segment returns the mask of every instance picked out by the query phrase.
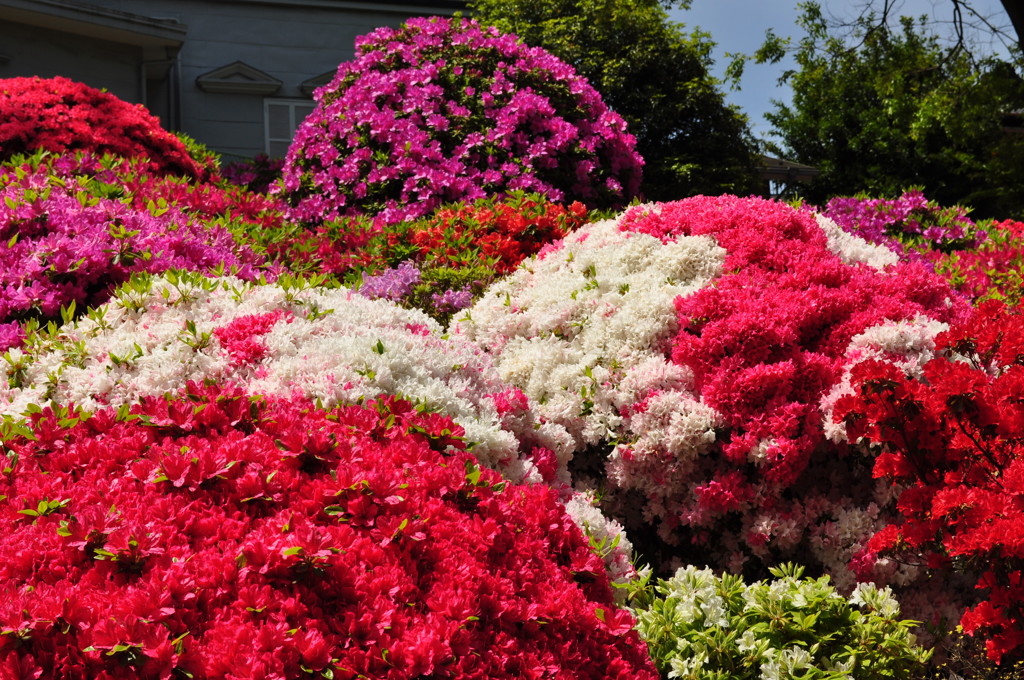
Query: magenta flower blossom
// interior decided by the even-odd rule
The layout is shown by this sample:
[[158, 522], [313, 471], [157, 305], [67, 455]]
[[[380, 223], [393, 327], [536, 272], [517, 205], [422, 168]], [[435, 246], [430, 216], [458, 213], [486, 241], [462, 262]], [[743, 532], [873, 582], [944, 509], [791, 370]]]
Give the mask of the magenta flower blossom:
[[390, 223], [426, 215], [444, 202], [476, 199], [515, 190], [536, 191], [556, 201], [574, 198], [596, 207], [623, 204], [638, 193], [642, 161], [620, 115], [609, 110], [596, 91], [570, 67], [542, 49], [528, 47], [515, 37], [466, 19], [411, 19], [400, 29], [382, 28], [357, 41], [357, 59], [341, 65], [334, 80], [316, 93], [317, 108], [300, 127], [287, 156], [283, 175], [285, 192], [297, 220], [314, 223], [354, 214], [377, 214]]
[[[120, 188], [121, 198], [108, 197], [119, 183], [105, 184], [106, 172], [95, 178], [79, 173], [80, 166], [64, 157], [34, 159], [20, 166], [0, 167], [0, 238], [6, 247], [0, 247], [0, 325], [28, 318], [44, 320], [59, 318], [62, 307], [75, 303], [79, 308], [104, 302], [114, 288], [136, 272], [160, 273], [172, 268], [211, 272], [224, 268], [247, 280], [255, 280], [267, 264], [249, 248], [238, 244], [224, 225], [211, 223], [186, 210], [168, 205], [167, 200], [149, 201], [146, 207], [137, 206], [127, 186]], [[6, 326], [0, 333], [0, 350], [18, 343], [22, 332]]]

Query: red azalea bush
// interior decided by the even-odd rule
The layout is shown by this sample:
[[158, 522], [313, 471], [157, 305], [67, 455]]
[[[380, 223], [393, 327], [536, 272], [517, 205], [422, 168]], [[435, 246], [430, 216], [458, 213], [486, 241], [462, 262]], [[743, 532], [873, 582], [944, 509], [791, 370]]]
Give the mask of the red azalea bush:
[[306, 402], [250, 397], [235, 389], [190, 384], [179, 398], [148, 398], [135, 407], [93, 414], [39, 412], [27, 424], [5, 423], [6, 468], [0, 476], [0, 513], [7, 528], [0, 538], [0, 676], [24, 678], [339, 678], [657, 678], [628, 613], [615, 607], [603, 564], [546, 486], [508, 486], [495, 472], [477, 467], [461, 438], [461, 428], [441, 415], [420, 412], [394, 397], [321, 411]]
[[515, 191], [508, 195], [446, 205], [427, 217], [390, 225], [379, 219], [352, 217], [326, 223], [307, 233], [292, 233], [267, 245], [268, 254], [294, 272], [334, 274], [369, 297], [386, 297], [423, 310], [442, 321], [466, 306], [495, 278], [509, 273], [523, 260], [591, 220], [595, 214], [577, 201], [567, 206], [553, 202], [540, 194]]
[[138, 166], [145, 162], [112, 158], [102, 162], [93, 157], [37, 155], [0, 168], [0, 240], [7, 245], [0, 249], [0, 350], [18, 342], [20, 330], [14, 322], [26, 319], [59, 319], [61, 308], [75, 303], [81, 307], [103, 303], [115, 287], [138, 271], [157, 273], [173, 268], [203, 271], [232, 270], [245, 279], [254, 280], [267, 265], [259, 255], [234, 240], [225, 218], [213, 219], [215, 215], [230, 215], [233, 197], [216, 189], [204, 191], [178, 179], [155, 178]]
[[872, 579], [874, 558], [883, 554], [923, 564], [940, 573], [966, 572], [977, 578], [977, 588], [984, 593], [982, 600], [964, 614], [960, 622], [965, 632], [985, 637], [988, 657], [998, 663], [1005, 655], [1024, 659], [1024, 393], [1024, 324], [1019, 313], [991, 300], [982, 304], [971, 319], [950, 329], [936, 340], [940, 356], [925, 364], [921, 379], [912, 379], [886, 362], [870, 361], [854, 368], [855, 393], [838, 401], [834, 417], [844, 422], [851, 438], [877, 453], [873, 475], [891, 481], [899, 491], [898, 507], [901, 517], [871, 538], [867, 553], [858, 557], [862, 578]]
[[638, 193], [642, 162], [620, 116], [606, 107], [599, 94], [569, 66], [547, 52], [465, 18], [412, 18], [399, 29], [382, 28], [356, 41], [356, 58], [341, 65], [333, 81], [316, 92], [317, 109], [300, 125], [286, 158], [282, 184], [296, 220], [314, 224], [348, 215], [369, 214], [391, 223], [426, 215], [445, 202], [476, 199], [516, 190], [540, 192], [556, 202], [575, 198], [593, 207], [620, 206]]
[[351, 273], [377, 273], [410, 260], [420, 269], [444, 267], [458, 269], [485, 267], [500, 275], [510, 272], [524, 259], [591, 219], [591, 214], [579, 201], [566, 206], [535, 193], [511, 192], [508, 196], [483, 198], [475, 201], [445, 205], [429, 216], [392, 225], [370, 218], [348, 218], [321, 225], [305, 236], [276, 244], [270, 251], [278, 260], [291, 262], [293, 270], [329, 273], [344, 277]]
[[114, 95], [62, 77], [49, 78], [24, 77], [0, 79], [0, 160], [8, 159], [15, 155], [42, 150], [59, 153], [70, 151], [85, 151], [148, 159], [150, 169], [159, 174], [170, 173], [198, 177], [204, 177], [209, 170], [196, 163], [181, 140], [162, 128], [158, 119], [147, 111], [142, 105], [125, 102]]

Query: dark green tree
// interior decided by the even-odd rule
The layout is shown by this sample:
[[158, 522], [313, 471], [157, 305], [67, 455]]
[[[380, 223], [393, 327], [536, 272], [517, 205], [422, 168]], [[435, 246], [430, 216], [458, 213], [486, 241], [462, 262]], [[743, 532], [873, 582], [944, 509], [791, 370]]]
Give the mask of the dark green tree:
[[[980, 58], [956, 45], [945, 45], [918, 20], [902, 17], [896, 29], [869, 14], [859, 19], [852, 32], [844, 30], [838, 36], [824, 18], [817, 2], [802, 3], [801, 27], [807, 32], [794, 51], [797, 67], [784, 76], [794, 90], [792, 104], [775, 103], [775, 111], [765, 115], [782, 141], [781, 155], [818, 168], [822, 173], [802, 189], [806, 199], [819, 203], [832, 196], [861, 192], [890, 197], [911, 186], [922, 186], [927, 196], [944, 204], [959, 203], [975, 207], [975, 216], [1007, 217], [1024, 215], [1024, 179], [1019, 169], [1024, 158], [1024, 135], [1009, 135], [1004, 129], [1004, 114], [1024, 107], [1024, 87], [1014, 65], [989, 56]], [[784, 43], [772, 35], [757, 57], [767, 61], [780, 56]]]
[[608, 105], [624, 117], [637, 140], [637, 148], [645, 160], [643, 193], [647, 199], [668, 200], [696, 194], [749, 193], [756, 188], [755, 170], [759, 156], [745, 115], [725, 103], [719, 84], [709, 73], [713, 43], [708, 35], [699, 31], [685, 33], [683, 25], [670, 21], [665, 10], [673, 2], [653, 0], [469, 0], [468, 6], [477, 20], [517, 35], [529, 45], [541, 46], [571, 65], [600, 92]]

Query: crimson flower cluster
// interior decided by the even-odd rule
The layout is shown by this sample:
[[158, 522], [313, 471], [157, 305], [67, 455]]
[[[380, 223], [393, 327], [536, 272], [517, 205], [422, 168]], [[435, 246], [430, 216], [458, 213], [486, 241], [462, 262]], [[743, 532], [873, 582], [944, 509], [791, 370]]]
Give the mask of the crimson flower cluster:
[[0, 79], [0, 161], [16, 155], [42, 150], [59, 153], [81, 151], [147, 158], [150, 171], [160, 174], [170, 173], [197, 177], [205, 176], [208, 172], [191, 158], [184, 144], [175, 136], [161, 127], [159, 120], [139, 104], [130, 104], [111, 94], [62, 77], [49, 78], [24, 77]]
[[[964, 302], [950, 300], [950, 287], [920, 263], [902, 263], [883, 274], [868, 266], [846, 264], [828, 248], [826, 236], [811, 214], [765, 199], [725, 197], [695, 197], [647, 210], [643, 205], [626, 212], [621, 229], [646, 233], [668, 241], [687, 235], [708, 235], [727, 250], [723, 275], [712, 285], [675, 300], [680, 330], [671, 344], [671, 360], [692, 370], [695, 393], [725, 419], [719, 437], [720, 455], [702, 457], [701, 482], [692, 489], [692, 498], [679, 499], [682, 520], [696, 528], [695, 541], [708, 542], [723, 518], [737, 511], [782, 513], [805, 496], [822, 492], [815, 476], [835, 473], [836, 451], [826, 446], [819, 401], [840, 379], [852, 337], [882, 322], [911, 319], [920, 314], [948, 322], [968, 313]], [[746, 541], [755, 546], [770, 541], [771, 535], [749, 526]]]
[[890, 480], [901, 490], [897, 506], [902, 517], [875, 535], [857, 561], [865, 579], [872, 578], [871, 567], [876, 555], [889, 555], [926, 565], [939, 572], [964, 571], [977, 577], [977, 588], [986, 594], [960, 620], [965, 632], [985, 637], [988, 657], [998, 663], [1005, 655], [1024, 658], [1024, 398], [1024, 330], [1019, 312], [1009, 310], [996, 300], [983, 303], [969, 320], [951, 328], [937, 338], [938, 357], [924, 365], [922, 380], [911, 379], [886, 362], [870, 361], [856, 367], [853, 378], [857, 392], [838, 401], [834, 417], [845, 424], [850, 437], [875, 452], [874, 477]]
[[606, 107], [599, 94], [569, 66], [542, 49], [527, 46], [516, 38], [468, 19], [412, 18], [401, 29], [382, 28], [357, 40], [357, 58], [341, 65], [333, 81], [316, 92], [317, 107], [299, 128], [287, 155], [283, 176], [285, 192], [297, 220], [313, 224], [351, 214], [378, 215], [388, 223], [426, 215], [443, 203], [480, 198], [516, 190], [539, 192], [558, 202], [574, 197], [593, 207], [622, 204], [638, 193], [642, 161], [621, 117]]
[[466, 452], [461, 429], [445, 416], [415, 410], [409, 403], [390, 397], [324, 411], [307, 402], [251, 397], [234, 388], [190, 383], [178, 397], [147, 398], [134, 407], [93, 413], [40, 411], [24, 424], [5, 424], [6, 467], [0, 475], [0, 514], [7, 529], [0, 538], [0, 676], [23, 678], [338, 678], [610, 678], [655, 680], [656, 676], [627, 611], [616, 608], [602, 561], [546, 486], [510, 486]]
[[[227, 227], [209, 218], [222, 208], [202, 200], [203, 192], [180, 180], [155, 178], [147, 173], [133, 175], [130, 171], [139, 161], [109, 159], [107, 167], [93, 157], [36, 155], [20, 165], [0, 166], [0, 240], [7, 245], [0, 249], [0, 325], [8, 329], [2, 340], [7, 346], [17, 340], [10, 328], [14, 321], [27, 318], [51, 319], [59, 316], [61, 308], [74, 303], [81, 306], [103, 303], [113, 288], [137, 271], [156, 273], [173, 268], [206, 271], [233, 269], [241, 278], [255, 279], [264, 261], [250, 249], [237, 243]], [[189, 197], [200, 207], [190, 209]], [[216, 190], [204, 194], [217, 199]], [[133, 195], [133, 186], [144, 189]]]

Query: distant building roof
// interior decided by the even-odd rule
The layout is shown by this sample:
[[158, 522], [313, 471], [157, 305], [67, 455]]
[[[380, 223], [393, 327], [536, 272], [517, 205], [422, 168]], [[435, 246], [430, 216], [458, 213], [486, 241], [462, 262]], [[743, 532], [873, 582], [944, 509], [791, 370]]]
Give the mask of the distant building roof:
[[78, 35], [83, 35], [123, 44], [147, 47], [181, 47], [187, 32], [187, 27], [175, 20], [150, 17], [68, 0], [0, 0], [0, 19]]
[[768, 156], [762, 156], [758, 172], [759, 177], [764, 181], [779, 182], [794, 182], [807, 181], [812, 179], [820, 174], [820, 170], [811, 166]]

